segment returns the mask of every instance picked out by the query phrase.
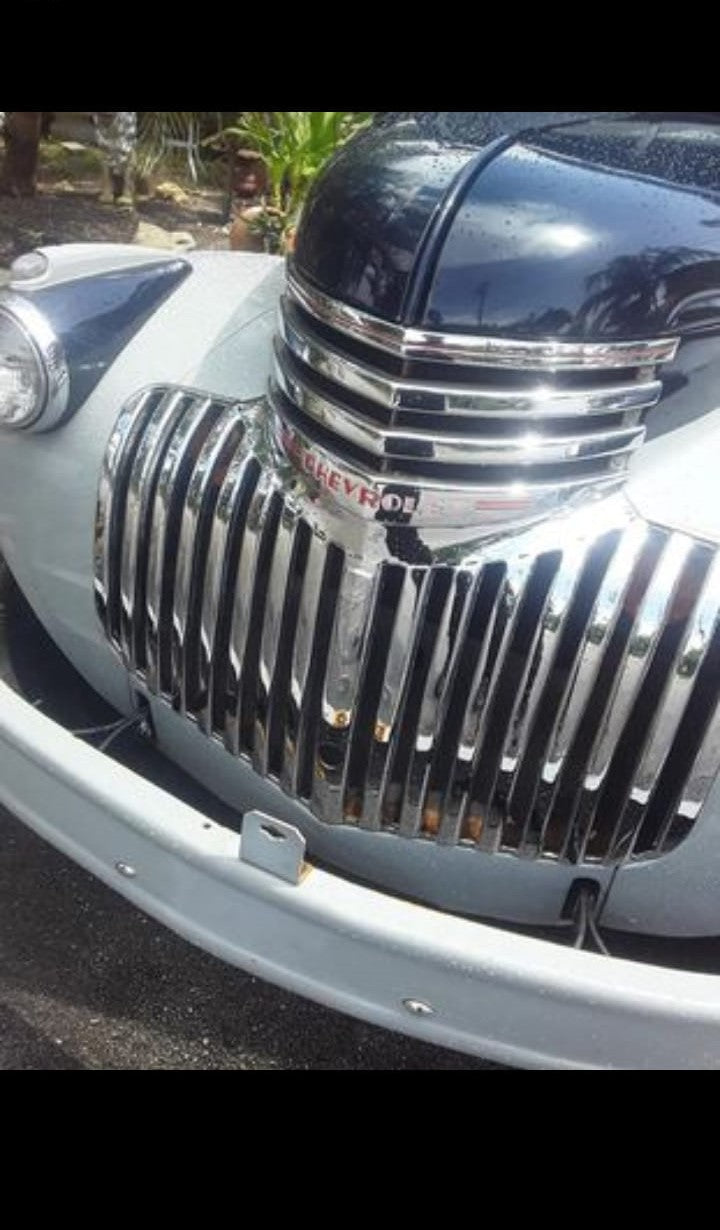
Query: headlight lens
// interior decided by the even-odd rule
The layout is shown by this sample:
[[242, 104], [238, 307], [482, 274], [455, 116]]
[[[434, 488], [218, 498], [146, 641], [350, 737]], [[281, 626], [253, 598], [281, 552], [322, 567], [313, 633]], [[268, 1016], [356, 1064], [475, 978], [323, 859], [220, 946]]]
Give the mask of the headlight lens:
[[43, 429], [56, 425], [64, 413], [67, 404], [69, 379], [62, 346], [46, 319], [31, 302], [16, 295], [6, 295], [0, 303], [0, 427], [23, 428], [37, 427]]
[[46, 397], [46, 379], [39, 357], [28, 338], [11, 318], [0, 309], [0, 423], [10, 426], [21, 427], [31, 422], [42, 408]]

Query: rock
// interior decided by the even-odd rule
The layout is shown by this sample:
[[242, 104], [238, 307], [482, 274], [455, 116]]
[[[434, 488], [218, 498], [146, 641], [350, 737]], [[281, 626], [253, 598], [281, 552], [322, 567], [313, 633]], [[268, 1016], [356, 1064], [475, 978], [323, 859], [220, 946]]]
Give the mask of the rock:
[[190, 199], [189, 194], [179, 185], [172, 181], [164, 181], [155, 187], [153, 195], [157, 199], [165, 201], [170, 201], [180, 205], [189, 203]]
[[187, 250], [195, 247], [195, 240], [189, 232], [183, 231], [168, 231], [161, 227], [140, 219], [132, 243], [142, 246], [159, 248], [171, 250]]

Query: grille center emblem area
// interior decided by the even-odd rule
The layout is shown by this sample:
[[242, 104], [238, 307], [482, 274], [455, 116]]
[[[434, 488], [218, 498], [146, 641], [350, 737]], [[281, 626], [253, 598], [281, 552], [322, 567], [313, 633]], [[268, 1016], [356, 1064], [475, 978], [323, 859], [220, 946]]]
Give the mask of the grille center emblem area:
[[373, 485], [347, 469], [340, 469], [330, 459], [329, 455], [311, 447], [298, 432], [285, 428], [280, 435], [281, 444], [286, 454], [308, 475], [326, 490], [361, 510], [367, 510], [371, 514], [379, 512], [410, 517], [419, 511], [419, 496], [410, 489], [400, 491], [387, 489], [384, 485]]

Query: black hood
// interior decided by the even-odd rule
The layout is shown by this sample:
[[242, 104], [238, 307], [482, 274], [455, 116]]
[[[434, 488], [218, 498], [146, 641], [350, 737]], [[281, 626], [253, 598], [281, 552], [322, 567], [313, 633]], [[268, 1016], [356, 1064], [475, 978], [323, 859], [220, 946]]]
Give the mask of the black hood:
[[720, 126], [714, 113], [521, 113], [389, 113], [339, 153], [317, 182], [305, 209], [294, 258], [300, 274], [330, 295], [391, 320], [450, 331], [526, 337], [641, 337], [720, 320]]

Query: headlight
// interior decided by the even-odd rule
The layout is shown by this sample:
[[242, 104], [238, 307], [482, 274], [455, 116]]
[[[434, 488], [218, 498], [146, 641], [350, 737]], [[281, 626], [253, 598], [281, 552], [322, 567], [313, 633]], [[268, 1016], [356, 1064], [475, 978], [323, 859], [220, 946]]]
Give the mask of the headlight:
[[65, 411], [68, 399], [69, 376], [62, 345], [47, 320], [30, 301], [17, 295], [7, 294], [0, 302], [0, 427], [45, 429], [56, 425]]

